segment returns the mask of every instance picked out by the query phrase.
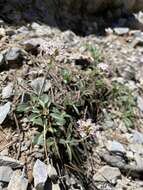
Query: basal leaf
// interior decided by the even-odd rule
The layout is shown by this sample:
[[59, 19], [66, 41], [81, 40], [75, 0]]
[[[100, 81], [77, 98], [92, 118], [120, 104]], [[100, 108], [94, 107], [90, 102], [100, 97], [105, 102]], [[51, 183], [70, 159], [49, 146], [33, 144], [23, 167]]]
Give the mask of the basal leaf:
[[22, 104], [18, 105], [18, 106], [16, 110], [18, 112], [25, 112], [29, 111], [30, 108], [28, 104]]

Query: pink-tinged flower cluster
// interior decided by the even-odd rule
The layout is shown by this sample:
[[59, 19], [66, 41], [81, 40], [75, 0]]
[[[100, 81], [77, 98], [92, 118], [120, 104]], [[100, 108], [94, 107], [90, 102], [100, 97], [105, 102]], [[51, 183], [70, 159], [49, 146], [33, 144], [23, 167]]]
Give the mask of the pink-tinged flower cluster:
[[96, 129], [97, 129], [95, 124], [91, 122], [93, 121], [90, 119], [84, 120], [80, 119], [82, 120], [78, 120], [77, 125], [78, 123], [78, 131], [81, 137], [84, 138], [91, 136], [95, 136]]

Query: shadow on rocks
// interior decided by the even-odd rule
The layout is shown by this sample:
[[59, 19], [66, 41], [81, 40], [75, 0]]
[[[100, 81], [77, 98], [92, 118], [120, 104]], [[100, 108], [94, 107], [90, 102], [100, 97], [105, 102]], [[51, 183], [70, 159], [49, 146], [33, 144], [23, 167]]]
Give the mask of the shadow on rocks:
[[[109, 8], [104, 10], [104, 11], [91, 14], [87, 14], [85, 10], [84, 4], [79, 6], [77, 1], [77, 5], [73, 5], [73, 10], [71, 5], [69, 10], [68, 10], [57, 0], [40, 1], [36, 0], [29, 0], [28, 2], [25, 0], [10, 0], [12, 1], [6, 0], [1, 0], [0, 5], [0, 18], [11, 25], [17, 26], [19, 25], [23, 25], [34, 22], [47, 24], [52, 27], [58, 27], [63, 31], [67, 30], [71, 30], [78, 35], [85, 36], [92, 34], [96, 34], [105, 35], [105, 28], [111, 27], [128, 27], [132, 29], [138, 29], [143, 30], [143, 24], [139, 22], [139, 20], [135, 18], [135, 16], [131, 14], [127, 14], [124, 10], [118, 8], [118, 9]], [[65, 1], [65, 7], [68, 6]]]

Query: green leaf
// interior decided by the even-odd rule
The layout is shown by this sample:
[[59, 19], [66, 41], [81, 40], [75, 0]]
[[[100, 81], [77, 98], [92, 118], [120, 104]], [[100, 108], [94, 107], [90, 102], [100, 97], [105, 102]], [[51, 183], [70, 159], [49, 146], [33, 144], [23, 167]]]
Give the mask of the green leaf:
[[124, 124], [125, 122], [126, 127], [133, 127], [133, 122], [128, 118], [123, 118]]
[[32, 112], [36, 114], [40, 114], [40, 110], [38, 108], [34, 107], [32, 110]]
[[34, 103], [38, 102], [38, 96], [32, 95], [31, 96], [31, 101]]
[[50, 148], [50, 147], [54, 145], [55, 141], [54, 143], [54, 138], [53, 137], [49, 137], [46, 142], [47, 142], [47, 146], [49, 150]]
[[61, 159], [60, 152], [59, 153], [59, 148], [55, 139], [54, 138], [54, 143], [56, 152], [59, 158], [60, 159]]
[[50, 99], [48, 95], [47, 94], [43, 94], [40, 98], [45, 104], [50, 101]]
[[66, 143], [67, 148], [67, 152], [69, 157], [69, 160], [72, 161], [72, 152], [70, 146], [67, 144]]
[[71, 81], [71, 72], [70, 74], [69, 70], [65, 69], [64, 68], [61, 72], [63, 79], [64, 83], [67, 84]]
[[61, 126], [65, 125], [66, 121], [63, 117], [63, 116], [57, 113], [52, 113], [50, 114], [53, 119], [55, 120], [56, 124], [56, 125]]
[[65, 139], [60, 139], [59, 143], [65, 145], [66, 143]]
[[48, 95], [46, 94], [42, 94], [44, 95], [40, 96], [39, 102], [42, 107], [44, 108], [45, 107], [49, 107], [51, 103], [51, 101]]
[[74, 109], [77, 114], [77, 115], [81, 115], [80, 114], [77, 107], [73, 104], [74, 105], [72, 105]]
[[34, 145], [44, 145], [44, 136], [43, 132], [39, 134], [34, 137], [33, 142]]
[[41, 117], [39, 117], [41, 116], [34, 113], [33, 113], [29, 116], [29, 120], [35, 125], [38, 125], [43, 127], [43, 121]]
[[16, 110], [18, 112], [26, 112], [30, 110], [30, 108], [28, 104], [22, 104], [18, 105], [18, 106]]
[[33, 124], [38, 125], [43, 127], [43, 121], [40, 117], [38, 118], [33, 119]]

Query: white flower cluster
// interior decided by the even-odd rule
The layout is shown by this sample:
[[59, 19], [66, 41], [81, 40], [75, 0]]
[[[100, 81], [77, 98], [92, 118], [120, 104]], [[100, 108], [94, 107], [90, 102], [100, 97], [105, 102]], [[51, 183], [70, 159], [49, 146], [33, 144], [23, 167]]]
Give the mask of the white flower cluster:
[[78, 131], [81, 137], [84, 138], [90, 136], [95, 136], [95, 134], [97, 127], [94, 123], [93, 124], [91, 119], [84, 120], [80, 119], [82, 120], [78, 120], [77, 124], [78, 122]]

